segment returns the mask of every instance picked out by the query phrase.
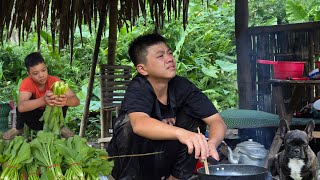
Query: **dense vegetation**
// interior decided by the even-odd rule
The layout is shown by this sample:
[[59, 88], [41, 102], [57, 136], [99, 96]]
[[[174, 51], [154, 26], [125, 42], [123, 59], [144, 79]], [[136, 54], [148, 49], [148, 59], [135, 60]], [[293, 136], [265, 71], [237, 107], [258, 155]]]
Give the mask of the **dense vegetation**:
[[[179, 20], [174, 20], [167, 22], [161, 32], [168, 39], [177, 60], [178, 70], [178, 74], [186, 77], [195, 83], [209, 97], [219, 110], [223, 110], [228, 108], [237, 107], [238, 101], [237, 87], [235, 42], [234, 33], [234, 2], [226, 0], [218, 1], [212, 1], [207, 4], [202, 5], [200, 0], [190, 0], [189, 15], [187, 30], [184, 30]], [[70, 127], [78, 131], [78, 129], [83, 110], [83, 106], [86, 95], [89, 73], [94, 46], [96, 32], [90, 34], [86, 26], [83, 26], [83, 42], [81, 42], [79, 32], [76, 32], [73, 59], [72, 65], [70, 65], [70, 55], [68, 47], [58, 52], [52, 52], [50, 33], [43, 31], [41, 34], [41, 51], [49, 67], [50, 74], [56, 75], [69, 84], [70, 88], [74, 91], [81, 100], [81, 105], [75, 108], [70, 109], [68, 113], [67, 120]], [[275, 0], [250, 1], [250, 26], [269, 25], [297, 22], [302, 22], [319, 20], [319, 1], [315, 0], [302, 1], [292, 0], [283, 0], [279, 1]], [[23, 58], [28, 54], [36, 50], [37, 43], [36, 34], [30, 33], [27, 39], [19, 45], [14, 38], [10, 39], [0, 47], [0, 102], [7, 102], [11, 100], [17, 101], [17, 93], [20, 81], [26, 76], [26, 72], [23, 62]], [[150, 32], [154, 30], [154, 26], [149, 18], [144, 26], [144, 19], [140, 19], [136, 26], [128, 31], [125, 27], [119, 30], [116, 56], [118, 64], [131, 64], [128, 57], [127, 51], [128, 43], [137, 36], [146, 32]], [[96, 130], [99, 129], [99, 122], [100, 94], [98, 73], [100, 67], [96, 67], [96, 74], [93, 95], [91, 99], [89, 124], [88, 128], [87, 135], [93, 138], [100, 135]], [[107, 38], [108, 32], [106, 32], [102, 40], [99, 56], [99, 63], [106, 63], [107, 50]]]

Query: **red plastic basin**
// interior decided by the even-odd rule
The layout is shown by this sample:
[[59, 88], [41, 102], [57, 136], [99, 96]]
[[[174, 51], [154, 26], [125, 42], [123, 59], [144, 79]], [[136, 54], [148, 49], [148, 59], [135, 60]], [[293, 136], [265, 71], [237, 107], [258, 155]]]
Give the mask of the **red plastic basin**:
[[263, 64], [269, 64], [273, 65], [273, 69], [274, 75], [273, 73], [273, 78], [278, 79], [297, 78], [301, 78], [303, 75], [305, 62], [295, 61], [279, 61], [261, 60], [257, 60], [258, 63]]

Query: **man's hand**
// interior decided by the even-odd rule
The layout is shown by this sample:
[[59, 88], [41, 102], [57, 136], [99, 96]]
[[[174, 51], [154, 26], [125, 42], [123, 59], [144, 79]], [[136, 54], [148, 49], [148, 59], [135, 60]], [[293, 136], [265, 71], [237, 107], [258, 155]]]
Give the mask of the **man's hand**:
[[46, 105], [53, 106], [55, 105], [55, 100], [57, 96], [53, 94], [53, 92], [49, 90], [47, 91], [46, 92], [44, 96], [44, 101]]
[[55, 101], [55, 105], [61, 107], [65, 106], [67, 103], [67, 96], [64, 94], [61, 95], [56, 97]]
[[49, 91], [46, 91], [44, 98], [44, 100], [46, 104], [46, 105], [53, 106], [57, 106], [62, 107], [66, 105], [67, 103], [67, 96], [64, 94], [59, 96], [55, 95], [54, 95], [52, 91], [48, 90]]
[[204, 135], [189, 131], [188, 131], [184, 129], [179, 129], [177, 132], [177, 136], [179, 141], [184, 144], [187, 145], [188, 149], [188, 153], [191, 154], [194, 150], [195, 154], [195, 158], [197, 159], [202, 158], [200, 159], [205, 159], [208, 157], [209, 153], [209, 147], [206, 139]]
[[220, 160], [219, 154], [218, 154], [216, 146], [212, 143], [208, 142], [208, 145], [210, 149], [210, 156], [211, 156], [218, 161]]

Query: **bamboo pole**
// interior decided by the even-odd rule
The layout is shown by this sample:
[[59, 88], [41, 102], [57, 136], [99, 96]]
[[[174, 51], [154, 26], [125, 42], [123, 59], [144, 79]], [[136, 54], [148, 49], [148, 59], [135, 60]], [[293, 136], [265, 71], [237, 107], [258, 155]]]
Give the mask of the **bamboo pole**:
[[88, 84], [87, 93], [85, 104], [84, 111], [81, 121], [80, 128], [79, 136], [82, 137], [84, 137], [85, 132], [86, 128], [87, 118], [89, 111], [90, 102], [90, 98], [92, 94], [93, 86], [95, 71], [97, 63], [99, 51], [101, 40], [102, 32], [105, 26], [106, 22], [106, 5], [107, 1], [103, 1], [103, 6], [101, 12], [99, 25], [97, 34], [95, 47], [91, 66], [89, 80]]

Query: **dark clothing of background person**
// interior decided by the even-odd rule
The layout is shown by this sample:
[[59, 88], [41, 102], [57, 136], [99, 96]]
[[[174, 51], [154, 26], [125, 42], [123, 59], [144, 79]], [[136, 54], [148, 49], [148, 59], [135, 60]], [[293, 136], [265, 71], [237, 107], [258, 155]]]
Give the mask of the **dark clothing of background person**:
[[168, 105], [164, 105], [158, 101], [150, 83], [142, 76], [138, 74], [131, 82], [126, 92], [119, 116], [114, 122], [114, 134], [107, 150], [110, 156], [156, 152], [164, 152], [159, 154], [139, 157], [135, 157], [117, 158], [113, 159], [115, 165], [112, 172], [112, 176], [116, 179], [131, 179], [144, 180], [167, 178], [171, 175], [181, 179], [189, 179], [193, 174], [197, 159], [194, 158], [194, 154], [188, 155], [187, 146], [181, 143], [177, 140], [152, 140], [136, 135], [133, 131], [127, 115], [132, 112], [143, 112], [160, 121], [166, 118], [176, 118], [175, 126], [177, 126], [197, 133], [198, 126], [204, 135], [206, 128], [206, 124], [201, 120], [218, 112], [210, 100], [193, 84], [185, 78], [176, 76], [169, 81], [168, 92]]

